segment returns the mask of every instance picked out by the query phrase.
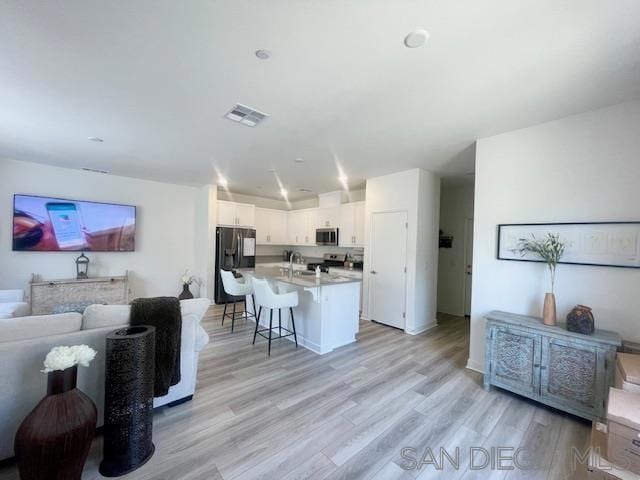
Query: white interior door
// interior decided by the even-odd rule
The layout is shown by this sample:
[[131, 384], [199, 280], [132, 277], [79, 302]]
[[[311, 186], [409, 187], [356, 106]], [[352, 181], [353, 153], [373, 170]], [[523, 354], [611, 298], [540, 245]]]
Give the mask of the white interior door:
[[473, 219], [468, 217], [465, 221], [465, 236], [464, 243], [465, 241], [464, 262], [465, 271], [464, 280], [464, 314], [470, 317], [471, 309], [472, 275], [473, 245]]
[[369, 280], [369, 315], [370, 319], [380, 323], [403, 329], [405, 328], [406, 282], [406, 249], [407, 227], [407, 212], [387, 212], [373, 213], [371, 219], [370, 263]]

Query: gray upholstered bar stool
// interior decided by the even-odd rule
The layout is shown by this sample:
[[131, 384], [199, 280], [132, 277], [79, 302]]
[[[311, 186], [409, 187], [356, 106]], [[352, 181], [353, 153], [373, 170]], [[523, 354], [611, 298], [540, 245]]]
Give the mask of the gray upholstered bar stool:
[[[220, 273], [222, 280], [225, 293], [233, 297], [233, 310], [231, 316], [231, 332], [233, 332], [236, 315], [236, 304], [239, 302], [244, 303], [244, 315], [240, 314], [240, 319], [243, 315], [245, 319], [247, 319], [251, 316], [255, 318], [256, 307], [255, 306], [255, 299], [253, 295], [253, 290], [250, 282], [248, 279], [243, 283], [239, 282], [231, 271], [220, 270]], [[249, 295], [253, 296], [252, 297], [254, 315], [247, 312], [246, 298]], [[224, 321], [227, 314], [227, 303], [225, 303], [222, 319], [222, 325], [224, 325]]]
[[[294, 336], [296, 348], [298, 347], [293, 308], [298, 305], [298, 292], [294, 291], [282, 294], [276, 294], [270, 286], [267, 280], [261, 279], [253, 278], [252, 283], [255, 299], [259, 306], [258, 316], [256, 320], [256, 325], [253, 340], [253, 345], [258, 334], [268, 340], [268, 355], [270, 356], [272, 338], [278, 339], [291, 336]], [[270, 310], [269, 329], [259, 329], [259, 320], [263, 308]], [[292, 331], [282, 327], [282, 308], [289, 308], [291, 319]], [[278, 336], [272, 337], [273, 327], [273, 310], [277, 308], [279, 313], [278, 324]], [[264, 334], [267, 330], [269, 335]], [[288, 333], [283, 335], [283, 331]]]

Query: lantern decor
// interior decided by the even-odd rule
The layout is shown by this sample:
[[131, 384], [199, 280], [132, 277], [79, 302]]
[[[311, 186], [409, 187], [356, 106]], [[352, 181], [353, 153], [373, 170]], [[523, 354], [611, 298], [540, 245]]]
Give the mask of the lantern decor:
[[84, 279], [88, 278], [88, 272], [89, 258], [82, 253], [75, 261], [76, 265], [77, 273], [77, 279]]

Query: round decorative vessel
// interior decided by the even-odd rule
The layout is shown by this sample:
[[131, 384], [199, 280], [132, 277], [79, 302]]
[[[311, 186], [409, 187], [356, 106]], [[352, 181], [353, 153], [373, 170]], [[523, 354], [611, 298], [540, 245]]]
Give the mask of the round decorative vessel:
[[189, 285], [187, 284], [183, 284], [183, 290], [178, 297], [179, 300], [192, 299], [194, 298], [193, 294], [190, 292]]
[[47, 394], [21, 424], [15, 438], [15, 449], [21, 480], [80, 480], [95, 432], [97, 420], [97, 409], [92, 400], [76, 387], [77, 377], [77, 365], [62, 371], [53, 371], [48, 374]]
[[567, 330], [588, 335], [593, 334], [595, 329], [594, 321], [594, 317], [592, 313], [592, 309], [590, 307], [583, 305], [576, 305], [569, 313], [567, 316]]
[[106, 477], [114, 477], [124, 475], [133, 471], [145, 464], [153, 455], [155, 448], [152, 442], [155, 344], [155, 327], [140, 325], [117, 330], [107, 335], [106, 343], [105, 390], [104, 435], [103, 458], [99, 468], [100, 474]]

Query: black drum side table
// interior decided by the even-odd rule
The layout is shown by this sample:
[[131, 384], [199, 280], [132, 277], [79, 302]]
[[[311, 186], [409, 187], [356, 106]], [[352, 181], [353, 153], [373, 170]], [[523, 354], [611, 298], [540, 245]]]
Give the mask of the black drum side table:
[[152, 457], [155, 448], [152, 442], [154, 386], [155, 327], [142, 325], [119, 329], [107, 335], [106, 342], [105, 393], [104, 434], [103, 458], [99, 470], [103, 476], [112, 477], [124, 475], [133, 471], [145, 464]]

